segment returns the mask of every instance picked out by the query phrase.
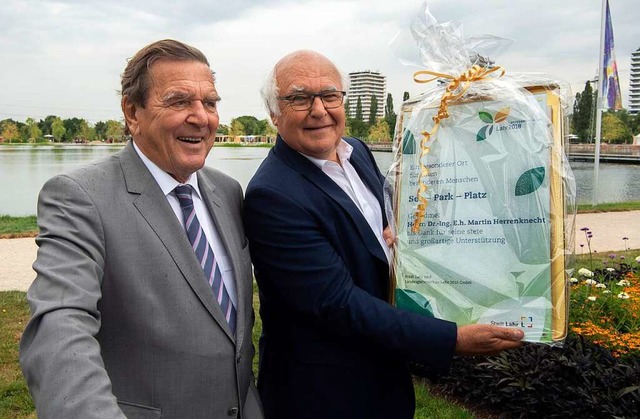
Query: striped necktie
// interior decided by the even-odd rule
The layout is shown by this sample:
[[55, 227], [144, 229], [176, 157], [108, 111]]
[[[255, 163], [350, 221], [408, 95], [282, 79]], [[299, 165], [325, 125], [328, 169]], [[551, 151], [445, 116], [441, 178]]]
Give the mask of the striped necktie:
[[212, 250], [196, 215], [191, 193], [192, 189], [190, 185], [179, 185], [174, 189], [183, 213], [185, 227], [189, 241], [190, 241], [207, 279], [213, 291], [225, 317], [233, 333], [235, 334], [236, 324], [236, 310], [230, 298], [222, 278], [221, 272]]

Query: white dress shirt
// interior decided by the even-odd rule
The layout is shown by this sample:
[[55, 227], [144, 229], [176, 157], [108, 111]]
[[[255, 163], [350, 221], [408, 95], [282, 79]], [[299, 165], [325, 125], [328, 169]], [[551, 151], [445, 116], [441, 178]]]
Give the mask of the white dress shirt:
[[[233, 304], [237, 309], [237, 295], [233, 272], [233, 266], [229, 259], [224, 245], [213, 222], [212, 218], [207, 207], [202, 198], [198, 185], [197, 176], [193, 173], [185, 184], [193, 186], [192, 198], [198, 220], [212, 249], [221, 272], [223, 281]], [[175, 187], [181, 184], [166, 172], [161, 169], [142, 152], [133, 141], [134, 148], [141, 159], [159, 185], [180, 223], [184, 228], [184, 219], [181, 207], [174, 191]]]
[[379, 202], [375, 196], [363, 182], [349, 160], [354, 148], [342, 139], [337, 148], [337, 153], [340, 164], [330, 160], [325, 160], [312, 157], [301, 153], [305, 157], [317, 166], [328, 176], [348, 195], [358, 208], [365, 218], [374, 233], [388, 260], [391, 264], [391, 252], [383, 237], [383, 220], [382, 213]]

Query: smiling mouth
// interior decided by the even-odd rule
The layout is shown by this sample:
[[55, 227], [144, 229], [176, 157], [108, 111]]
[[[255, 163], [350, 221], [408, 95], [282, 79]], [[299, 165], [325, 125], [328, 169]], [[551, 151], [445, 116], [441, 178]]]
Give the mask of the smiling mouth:
[[203, 137], [177, 137], [179, 141], [190, 143], [199, 143], [199, 142], [203, 141]]

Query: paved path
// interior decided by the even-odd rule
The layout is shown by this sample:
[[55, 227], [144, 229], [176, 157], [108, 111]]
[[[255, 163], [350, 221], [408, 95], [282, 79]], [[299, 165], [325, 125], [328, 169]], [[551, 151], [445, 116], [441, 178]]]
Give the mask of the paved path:
[[[591, 250], [600, 253], [630, 249], [640, 249], [640, 211], [629, 211], [625, 212], [617, 212], [578, 214], [576, 218], [575, 253], [587, 252], [587, 243], [584, 232], [579, 229], [587, 226], [593, 234], [591, 241]], [[34, 278], [35, 274], [31, 267], [36, 255], [37, 247], [33, 238], [20, 238], [16, 239], [0, 239], [0, 291], [13, 290], [19, 290], [26, 291]], [[629, 240], [622, 240], [625, 236]], [[581, 243], [585, 247], [580, 247]]]

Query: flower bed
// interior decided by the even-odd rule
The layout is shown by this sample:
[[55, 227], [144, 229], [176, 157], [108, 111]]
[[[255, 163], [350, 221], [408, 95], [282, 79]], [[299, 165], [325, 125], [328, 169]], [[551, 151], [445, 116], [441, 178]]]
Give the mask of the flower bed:
[[528, 344], [517, 350], [507, 351], [496, 357], [456, 358], [449, 375], [433, 385], [439, 391], [459, 399], [472, 408], [488, 409], [503, 417], [637, 417], [640, 410], [640, 257], [628, 251], [618, 254], [603, 255], [590, 252], [590, 243], [593, 233], [587, 228], [583, 228], [588, 253], [579, 257], [571, 280], [569, 334], [562, 347]]

